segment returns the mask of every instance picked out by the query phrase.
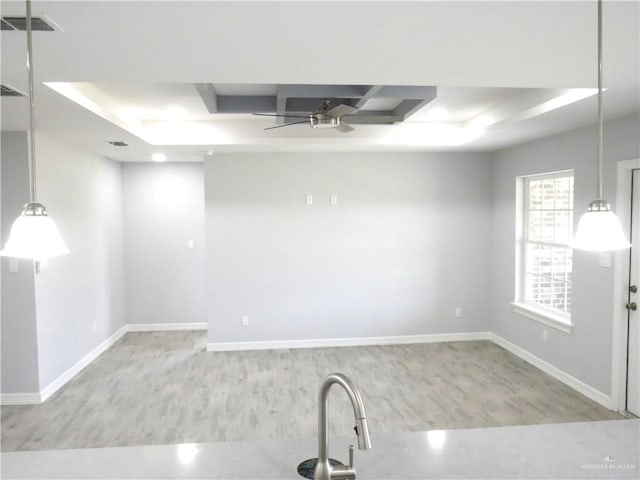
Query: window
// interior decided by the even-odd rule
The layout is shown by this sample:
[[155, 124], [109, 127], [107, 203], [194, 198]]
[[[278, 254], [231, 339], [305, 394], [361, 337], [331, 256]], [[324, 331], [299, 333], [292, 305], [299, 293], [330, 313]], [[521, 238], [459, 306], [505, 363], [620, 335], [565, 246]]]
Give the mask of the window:
[[571, 324], [572, 265], [572, 249], [568, 246], [573, 230], [573, 171], [525, 177], [520, 178], [522, 197], [519, 222], [518, 260], [515, 308], [518, 312], [566, 331]]

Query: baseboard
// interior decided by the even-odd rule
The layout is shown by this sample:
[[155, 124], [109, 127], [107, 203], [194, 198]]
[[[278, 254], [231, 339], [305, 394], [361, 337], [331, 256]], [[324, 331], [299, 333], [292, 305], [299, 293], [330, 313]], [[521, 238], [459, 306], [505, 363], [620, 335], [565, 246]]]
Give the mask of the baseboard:
[[127, 331], [126, 325], [119, 329], [112, 335], [101, 343], [77, 362], [70, 368], [39, 392], [35, 393], [0, 394], [0, 405], [18, 405], [39, 404], [45, 401], [100, 355], [124, 336]]
[[536, 356], [524, 349], [510, 342], [497, 334], [490, 332], [489, 337], [493, 342], [548, 374], [585, 396], [611, 410], [615, 410], [612, 397], [594, 388], [560, 369]]
[[315, 339], [310, 339], [275, 341], [239, 342], [207, 343], [207, 351], [212, 352], [254, 350], [315, 348], [382, 345], [406, 344], [485, 340], [489, 340], [489, 332], [470, 332], [464, 333], [395, 336]]
[[140, 332], [161, 331], [200, 330], [207, 330], [207, 322], [195, 322], [193, 323], [164, 323], [142, 324], [130, 324], [126, 325], [128, 332]]
[[[425, 343], [489, 340], [502, 347], [587, 397], [609, 409], [615, 410], [612, 397], [596, 389], [498, 335], [491, 332], [469, 332], [463, 333], [374, 337], [314, 339], [275, 341], [207, 343], [207, 351], [212, 352], [251, 350], [336, 347]], [[128, 332], [191, 330], [206, 330], [206, 323], [181, 323], [177, 324], [126, 324], [95, 348], [69, 369], [38, 393], [14, 393], [0, 394], [0, 405], [18, 405], [39, 404], [46, 400]]]
[[52, 395], [69, 381], [83, 369], [96, 359], [100, 355], [122, 338], [128, 330], [126, 325], [116, 331], [116, 332], [101, 343], [81, 359], [69, 369], [40, 391], [40, 403], [44, 402]]
[[12, 393], [0, 394], [0, 405], [4, 406], [9, 405], [26, 405], [37, 404], [41, 403], [41, 398], [40, 393]]
[[207, 323], [174, 323], [172, 324], [131, 324], [125, 325], [91, 351], [70, 368], [39, 392], [33, 393], [20, 393], [0, 394], [0, 405], [21, 405], [38, 404], [42, 403], [68, 382], [83, 369], [96, 359], [100, 355], [114, 344], [128, 332], [168, 331], [185, 330], [207, 330]]

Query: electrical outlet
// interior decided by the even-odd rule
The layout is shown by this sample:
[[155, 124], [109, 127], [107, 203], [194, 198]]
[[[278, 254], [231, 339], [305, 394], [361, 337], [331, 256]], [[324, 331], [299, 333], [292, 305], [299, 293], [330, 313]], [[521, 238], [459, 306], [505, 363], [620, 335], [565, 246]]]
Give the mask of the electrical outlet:
[[9, 258], [9, 272], [12, 273], [17, 273], [18, 271], [18, 259], [16, 258]]
[[455, 317], [458, 318], [462, 318], [463, 316], [463, 311], [462, 307], [456, 307], [455, 312]]
[[312, 205], [313, 203], [313, 199], [312, 195], [308, 194], [310, 195], [306, 195], [306, 205]]
[[194, 240], [190, 239], [188, 240], [187, 241], [187, 248], [189, 249], [193, 249], [194, 247]]
[[338, 198], [337, 194], [332, 194], [330, 198], [330, 201], [331, 205], [335, 205], [334, 206], [338, 204]]
[[547, 342], [548, 340], [548, 332], [545, 328], [545, 330], [543, 330], [543, 342]]
[[242, 326], [246, 326], [245, 327], [249, 325], [249, 316], [247, 315], [243, 315], [241, 321]]

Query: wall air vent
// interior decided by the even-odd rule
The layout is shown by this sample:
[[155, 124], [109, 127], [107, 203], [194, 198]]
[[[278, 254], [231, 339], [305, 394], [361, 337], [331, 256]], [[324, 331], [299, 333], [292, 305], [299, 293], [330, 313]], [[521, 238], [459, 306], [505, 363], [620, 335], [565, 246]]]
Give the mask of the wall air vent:
[[[2, 17], [2, 30], [13, 30], [26, 31], [27, 24], [26, 21], [26, 17]], [[32, 17], [31, 21], [32, 31], [55, 31], [54, 27], [43, 18], [41, 17]]]
[[24, 97], [27, 95], [26, 94], [20, 91], [6, 85], [2, 85], [0, 86], [1, 92], [1, 96], [4, 97]]

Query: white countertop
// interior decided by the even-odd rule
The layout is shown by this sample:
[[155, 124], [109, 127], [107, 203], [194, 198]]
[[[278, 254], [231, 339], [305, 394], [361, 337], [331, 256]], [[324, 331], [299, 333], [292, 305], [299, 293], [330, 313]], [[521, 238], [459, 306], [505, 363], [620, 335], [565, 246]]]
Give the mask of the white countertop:
[[[541, 479], [640, 478], [640, 420], [627, 420], [405, 433], [394, 435], [377, 436], [371, 431], [372, 451], [356, 451], [357, 479], [386, 479], [471, 478], [498, 479], [531, 478]], [[191, 444], [16, 452], [2, 452], [1, 478], [148, 479], [188, 478], [209, 479], [297, 479], [296, 466], [303, 460], [317, 456], [316, 440], [283, 439], [266, 441]], [[346, 462], [348, 443], [356, 443], [354, 438], [330, 439], [330, 456]]]

